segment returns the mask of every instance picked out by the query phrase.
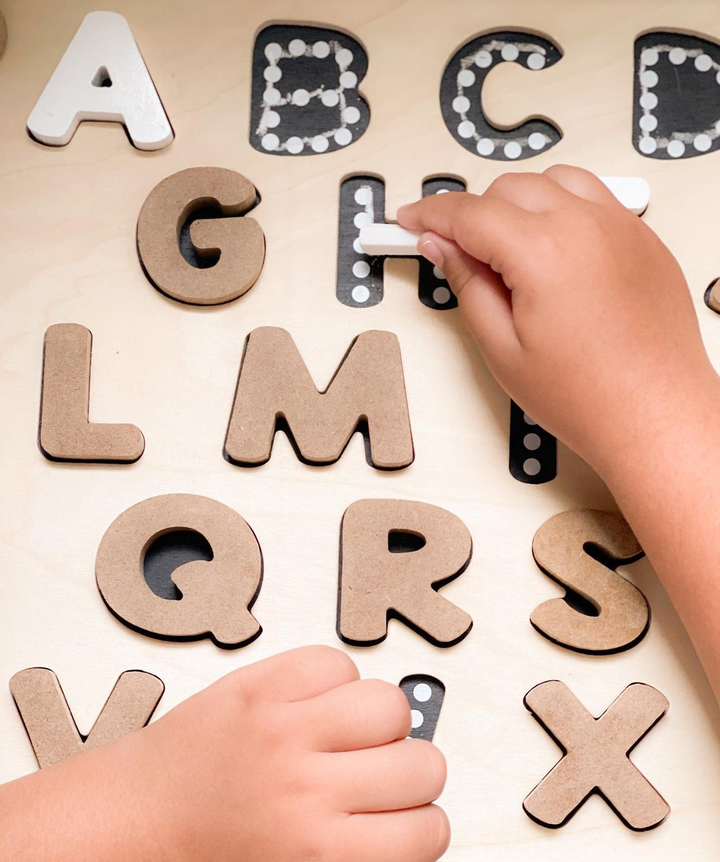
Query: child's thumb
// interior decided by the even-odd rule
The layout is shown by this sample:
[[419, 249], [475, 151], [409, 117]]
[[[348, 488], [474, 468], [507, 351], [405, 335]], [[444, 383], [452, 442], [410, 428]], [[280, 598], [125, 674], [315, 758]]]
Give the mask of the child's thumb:
[[456, 296], [466, 323], [472, 334], [476, 337], [488, 359], [505, 364], [508, 351], [518, 344], [513, 321], [511, 295], [499, 275], [488, 266], [465, 252], [454, 242], [432, 232], [425, 232], [418, 241], [418, 251], [441, 270]]

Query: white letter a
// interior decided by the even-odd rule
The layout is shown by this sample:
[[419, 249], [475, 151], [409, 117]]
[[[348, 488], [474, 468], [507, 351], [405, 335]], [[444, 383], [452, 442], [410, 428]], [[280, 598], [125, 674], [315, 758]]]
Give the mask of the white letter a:
[[80, 122], [87, 119], [123, 123], [134, 146], [142, 150], [156, 150], [165, 147], [173, 140], [174, 134], [152, 80], [125, 18], [115, 12], [98, 11], [89, 13], [84, 19], [28, 119], [27, 126], [31, 135], [42, 143], [57, 146], [66, 145], [72, 138]]

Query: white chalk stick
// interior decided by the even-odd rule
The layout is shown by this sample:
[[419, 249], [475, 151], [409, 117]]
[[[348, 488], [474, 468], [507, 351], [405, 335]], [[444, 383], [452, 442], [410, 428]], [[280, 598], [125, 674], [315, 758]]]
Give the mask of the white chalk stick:
[[390, 256], [408, 256], [419, 255], [417, 243], [421, 233], [407, 230], [396, 224], [377, 223], [361, 227], [359, 241], [364, 253], [373, 256], [377, 255]]
[[[419, 232], [410, 231], [392, 223], [377, 223], [362, 227], [359, 236], [359, 243], [366, 255], [375, 256], [418, 256], [417, 243], [420, 236]], [[640, 215], [646, 210], [649, 203], [650, 193], [649, 184], [645, 179], [637, 177], [598, 177], [623, 205], [635, 214]]]
[[647, 209], [650, 198], [650, 190], [648, 182], [644, 179], [639, 177], [598, 177], [623, 205], [636, 215], [640, 215]]

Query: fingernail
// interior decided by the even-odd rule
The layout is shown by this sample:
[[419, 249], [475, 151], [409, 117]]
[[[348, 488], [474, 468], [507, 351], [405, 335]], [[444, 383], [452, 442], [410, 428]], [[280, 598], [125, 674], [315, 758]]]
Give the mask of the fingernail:
[[418, 248], [419, 253], [436, 266], [442, 269], [444, 257], [440, 248], [432, 239], [425, 239], [419, 243]]

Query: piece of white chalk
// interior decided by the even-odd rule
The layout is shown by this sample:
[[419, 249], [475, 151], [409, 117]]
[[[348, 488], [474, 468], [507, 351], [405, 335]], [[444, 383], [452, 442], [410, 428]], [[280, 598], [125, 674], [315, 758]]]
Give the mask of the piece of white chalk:
[[390, 223], [376, 223], [361, 227], [359, 241], [364, 253], [368, 255], [399, 256], [408, 256], [419, 255], [417, 248], [417, 243], [421, 233], [405, 229], [396, 224]]
[[[420, 256], [416, 246], [421, 233], [405, 229], [394, 223], [377, 223], [364, 226], [360, 229], [359, 243], [365, 254], [372, 256]], [[601, 180], [622, 204], [635, 214], [640, 215], [646, 210], [649, 203], [650, 193], [649, 184], [645, 179], [637, 177], [600, 177]]]
[[649, 183], [645, 179], [638, 177], [598, 177], [623, 205], [636, 215], [642, 215], [649, 205], [650, 195]]

